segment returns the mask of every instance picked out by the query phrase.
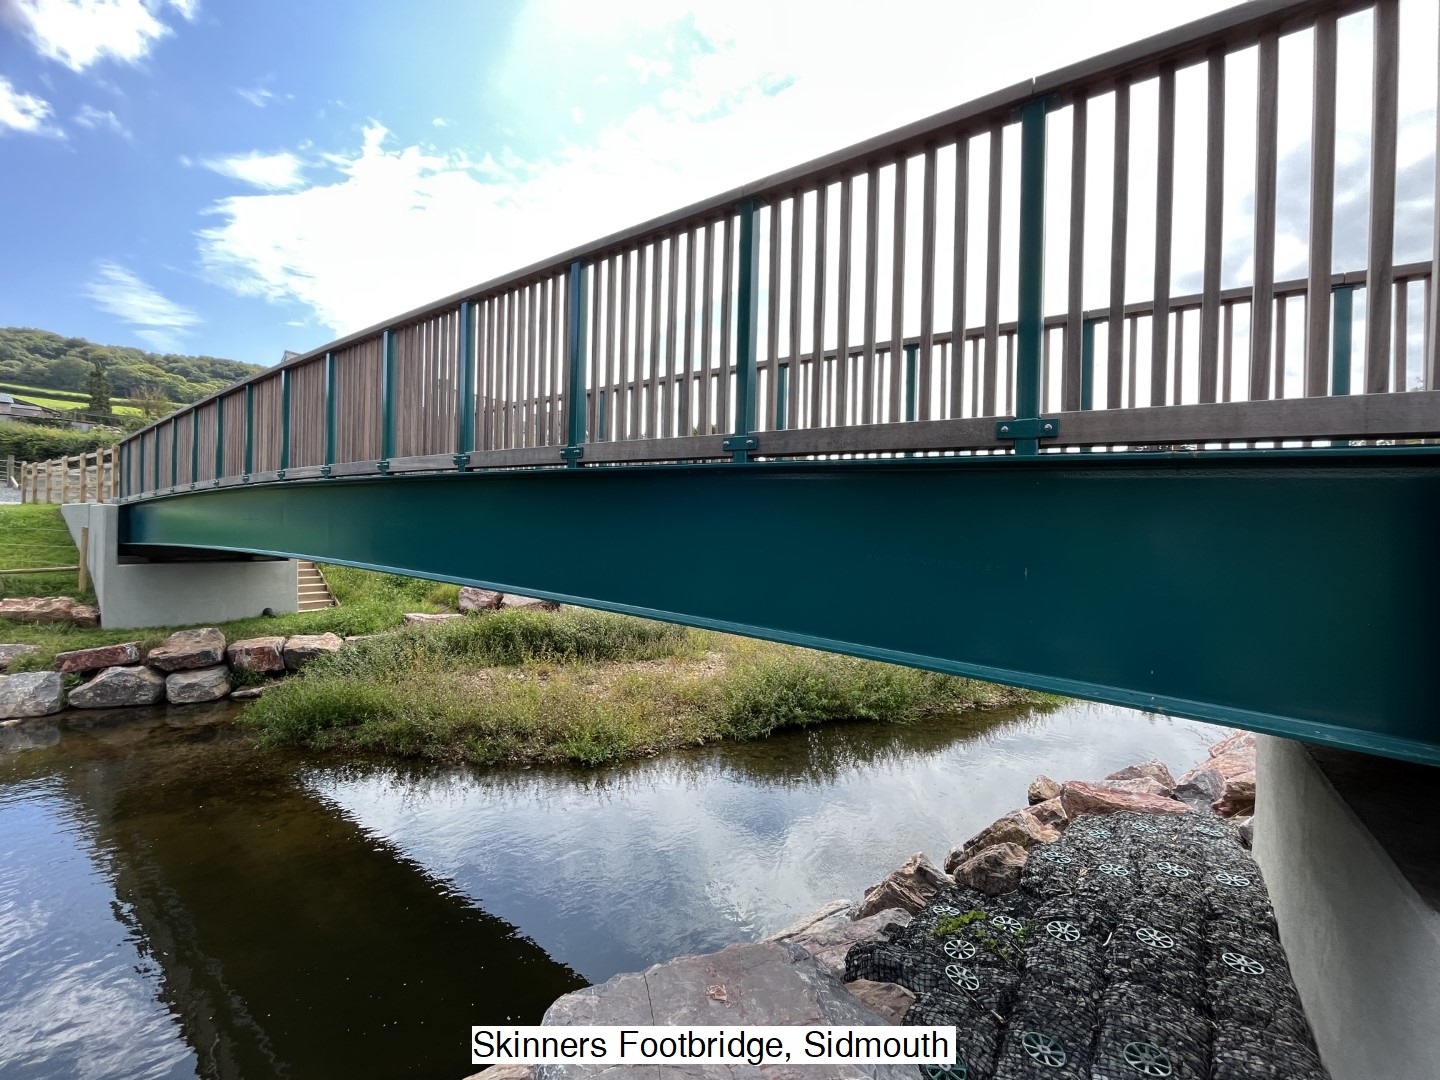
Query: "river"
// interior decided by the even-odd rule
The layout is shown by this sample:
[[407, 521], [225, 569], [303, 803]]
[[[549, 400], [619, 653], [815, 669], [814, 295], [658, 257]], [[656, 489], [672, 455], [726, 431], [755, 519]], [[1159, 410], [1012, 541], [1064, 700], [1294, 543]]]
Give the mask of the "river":
[[467, 1076], [470, 1024], [536, 1021], [557, 994], [677, 955], [764, 936], [833, 898], [857, 896], [916, 850], [941, 861], [949, 847], [1021, 803], [1033, 775], [1090, 779], [1151, 756], [1185, 769], [1221, 734], [1208, 725], [1071, 702], [1050, 710], [1019, 710], [901, 726], [839, 725], [668, 755], [601, 770], [407, 767], [256, 750], [229, 722], [234, 706], [83, 715], [0, 730], [0, 1078], [175, 1078], [240, 1080]]

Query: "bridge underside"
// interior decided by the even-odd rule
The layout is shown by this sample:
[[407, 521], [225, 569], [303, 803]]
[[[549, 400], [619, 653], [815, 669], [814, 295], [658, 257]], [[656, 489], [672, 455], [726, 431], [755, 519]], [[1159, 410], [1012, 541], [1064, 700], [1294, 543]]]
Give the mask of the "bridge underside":
[[1440, 454], [1416, 449], [1152, 455], [1075, 454], [1009, 457], [572, 468], [298, 481], [200, 491], [122, 506], [122, 544], [205, 548], [302, 557], [508, 591], [836, 651], [1440, 765], [1440, 721], [1433, 694], [1440, 592]]

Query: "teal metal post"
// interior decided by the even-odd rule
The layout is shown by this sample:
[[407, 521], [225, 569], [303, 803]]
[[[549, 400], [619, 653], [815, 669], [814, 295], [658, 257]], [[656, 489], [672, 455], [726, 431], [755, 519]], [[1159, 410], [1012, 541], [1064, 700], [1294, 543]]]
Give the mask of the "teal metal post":
[[775, 430], [785, 430], [788, 425], [788, 396], [790, 373], [789, 364], [779, 366], [777, 373], [776, 402]]
[[191, 450], [191, 479], [190, 486], [193, 491], [198, 481], [199, 453], [198, 418], [198, 409], [192, 408], [191, 413], [192, 443]]
[[144, 439], [143, 434], [136, 438], [137, 456], [137, 473], [139, 489], [136, 494], [141, 494], [146, 490], [145, 485], [145, 468]]
[[158, 432], [158, 426], [152, 429], [153, 455], [153, 478], [152, 491], [158, 493], [161, 487], [160, 480], [160, 475], [161, 469], [159, 455]]
[[397, 387], [396, 341], [394, 333], [387, 329], [382, 333], [383, 375], [383, 392], [382, 459], [381, 472], [385, 472], [385, 464], [395, 455], [397, 411], [396, 407]]
[[281, 437], [279, 470], [282, 478], [285, 471], [289, 468], [290, 448], [291, 402], [291, 390], [290, 369], [281, 369], [280, 375], [281, 383]]
[[337, 395], [336, 372], [337, 363], [333, 352], [327, 352], [325, 356], [325, 448], [323, 466], [327, 474], [330, 465], [336, 462], [336, 399]]
[[1343, 285], [1333, 290], [1333, 350], [1332, 395], [1348, 395], [1351, 391], [1353, 286]]
[[736, 428], [731, 437], [724, 442], [723, 448], [733, 453], [733, 462], [744, 463], [749, 460], [749, 452], [759, 444], [752, 434], [755, 427], [758, 383], [756, 367], [758, 350], [758, 295], [759, 261], [758, 236], [760, 205], [759, 200], [751, 199], [739, 204], [739, 248], [737, 298]]
[[224, 473], [224, 452], [226, 435], [225, 426], [225, 398], [217, 398], [217, 428], [215, 452], [215, 478], [216, 485]]
[[917, 415], [918, 393], [917, 385], [918, 351], [918, 345], [911, 344], [905, 346], [906, 373], [906, 421], [915, 421]]
[[598, 392], [597, 424], [598, 423], [597, 441], [604, 441], [606, 437], [607, 411], [607, 398], [604, 390]]
[[565, 395], [565, 413], [567, 432], [567, 445], [562, 454], [570, 467], [579, 467], [586, 435], [585, 384], [584, 377], [587, 345], [586, 334], [587, 287], [588, 265], [584, 260], [575, 260], [570, 264], [568, 285], [567, 350], [568, 376]]
[[1093, 410], [1094, 374], [1094, 345], [1096, 320], [1083, 320], [1082, 325], [1081, 366], [1081, 384], [1080, 407], [1083, 412]]
[[1015, 414], [1017, 421], [1034, 421], [1031, 425], [1020, 424], [1014, 434], [1027, 436], [1015, 439], [1015, 454], [1022, 456], [1038, 455], [1038, 443], [1042, 377], [1045, 149], [1047, 103], [1042, 98], [1026, 103], [1021, 112], [1020, 232], [1019, 238], [1016, 375]]
[[243, 474], [247, 480], [253, 471], [254, 449], [254, 389], [253, 384], [247, 384], [245, 388], [245, 429], [244, 462]]
[[171, 419], [171, 462], [170, 485], [172, 489], [177, 485], [178, 479], [178, 436], [177, 419]]
[[469, 301], [463, 301], [460, 306], [459, 317], [459, 359], [457, 375], [457, 456], [466, 454], [475, 449], [475, 352], [477, 307]]

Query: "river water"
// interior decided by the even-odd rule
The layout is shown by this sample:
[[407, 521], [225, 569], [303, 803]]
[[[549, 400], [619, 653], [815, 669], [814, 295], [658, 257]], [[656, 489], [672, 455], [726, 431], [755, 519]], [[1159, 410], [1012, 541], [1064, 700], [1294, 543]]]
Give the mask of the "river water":
[[603, 770], [418, 768], [259, 751], [230, 725], [231, 705], [137, 713], [67, 714], [65, 721], [0, 729], [0, 1078], [208, 1078], [239, 1080], [468, 1076], [467, 1037], [472, 1023], [535, 1023], [557, 994], [674, 956], [761, 937], [836, 897], [853, 898], [917, 850], [940, 862], [950, 846], [1020, 804], [1034, 774], [1090, 779], [1149, 756], [1186, 769], [1221, 735], [1213, 726], [1075, 702], [1048, 710], [1019, 710], [902, 726], [842, 725], [677, 753]]

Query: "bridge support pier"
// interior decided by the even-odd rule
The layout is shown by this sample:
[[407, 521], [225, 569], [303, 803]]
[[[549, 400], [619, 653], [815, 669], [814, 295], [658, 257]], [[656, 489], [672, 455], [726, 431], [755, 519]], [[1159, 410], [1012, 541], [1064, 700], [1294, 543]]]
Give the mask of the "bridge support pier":
[[1433, 810], [1440, 793], [1440, 769], [1270, 736], [1258, 736], [1254, 855], [1264, 872], [1293, 974], [1332, 1080], [1429, 1080], [1440, 1075], [1440, 844], [1433, 825]]
[[89, 530], [87, 568], [95, 590], [104, 628], [137, 628], [221, 622], [260, 615], [267, 607], [277, 614], [294, 613], [298, 608], [297, 564], [294, 560], [231, 554], [176, 551], [155, 557], [121, 551], [119, 544], [119, 505], [85, 503], [63, 505], [62, 514], [78, 548], [82, 528]]

